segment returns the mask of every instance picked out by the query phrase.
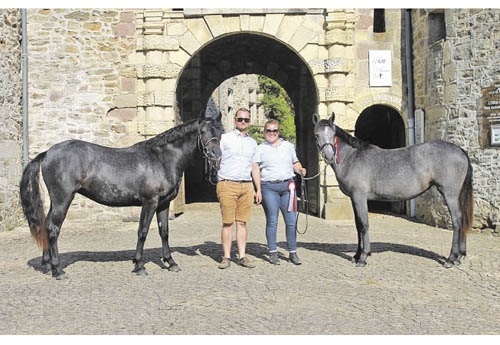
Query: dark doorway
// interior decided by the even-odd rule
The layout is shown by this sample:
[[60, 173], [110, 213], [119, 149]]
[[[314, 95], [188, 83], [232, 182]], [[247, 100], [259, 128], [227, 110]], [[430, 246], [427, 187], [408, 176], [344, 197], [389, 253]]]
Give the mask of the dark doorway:
[[[355, 127], [355, 136], [371, 143], [385, 149], [392, 149], [406, 146], [405, 126], [400, 114], [394, 109], [388, 106], [382, 105], [373, 105], [362, 112], [357, 121]], [[405, 202], [392, 202], [368, 201], [369, 212], [392, 212], [400, 214], [405, 213]]]

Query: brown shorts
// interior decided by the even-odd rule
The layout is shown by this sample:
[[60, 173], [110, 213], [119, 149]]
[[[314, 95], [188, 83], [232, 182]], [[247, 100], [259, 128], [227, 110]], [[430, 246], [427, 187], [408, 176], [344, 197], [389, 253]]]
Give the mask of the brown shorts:
[[250, 220], [254, 197], [254, 188], [252, 182], [235, 182], [224, 180], [218, 182], [216, 190], [218, 199], [220, 203], [223, 224], [231, 224], [236, 221], [247, 222]]

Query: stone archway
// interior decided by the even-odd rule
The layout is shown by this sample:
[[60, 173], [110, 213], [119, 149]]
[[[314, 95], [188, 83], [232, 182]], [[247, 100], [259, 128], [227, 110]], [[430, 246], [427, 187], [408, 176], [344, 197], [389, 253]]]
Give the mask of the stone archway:
[[[199, 116], [200, 112], [205, 109], [208, 101], [213, 92], [221, 83], [227, 79], [240, 74], [258, 74], [265, 75], [275, 80], [286, 90], [294, 105], [297, 140], [296, 150], [299, 158], [310, 174], [315, 174], [318, 169], [318, 158], [312, 135], [312, 113], [317, 112], [318, 102], [318, 92], [312, 74], [307, 65], [296, 52], [275, 38], [261, 34], [249, 33], [235, 33], [218, 37], [207, 44], [192, 56], [180, 75], [176, 91], [177, 102], [181, 119], [185, 121]], [[195, 160], [196, 163], [186, 170], [185, 179], [186, 186], [193, 184], [196, 188], [186, 188], [186, 200], [213, 199], [215, 195], [214, 188], [201, 182], [203, 169], [201, 158]], [[310, 202], [309, 209], [313, 214], [319, 214], [318, 203], [319, 196], [317, 183], [308, 184], [308, 198]], [[198, 197], [193, 197], [191, 193], [197, 193]]]
[[[404, 122], [398, 111], [391, 107], [385, 105], [377, 104], [369, 107], [362, 111], [355, 124], [355, 136], [360, 138], [385, 149], [390, 149], [402, 147], [406, 146], [405, 127]], [[389, 211], [401, 214], [405, 212], [405, 202], [389, 202], [369, 201], [368, 205], [370, 211]]]

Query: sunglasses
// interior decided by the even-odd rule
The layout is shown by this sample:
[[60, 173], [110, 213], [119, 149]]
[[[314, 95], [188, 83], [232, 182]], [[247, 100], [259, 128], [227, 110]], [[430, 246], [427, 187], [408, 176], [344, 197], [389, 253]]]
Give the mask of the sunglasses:
[[266, 129], [265, 132], [268, 133], [278, 133], [279, 131], [279, 129]]
[[236, 121], [242, 123], [240, 122], [250, 123], [251, 119], [249, 118], [236, 118]]

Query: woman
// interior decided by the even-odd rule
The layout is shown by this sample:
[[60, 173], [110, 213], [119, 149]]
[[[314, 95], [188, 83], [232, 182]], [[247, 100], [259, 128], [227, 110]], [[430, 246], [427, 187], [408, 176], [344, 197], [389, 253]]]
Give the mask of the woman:
[[279, 122], [275, 120], [268, 120], [264, 126], [265, 141], [257, 147], [253, 160], [252, 172], [256, 186], [256, 202], [262, 201], [266, 217], [266, 234], [269, 252], [269, 259], [272, 264], [280, 265], [276, 243], [279, 210], [281, 210], [286, 226], [286, 237], [290, 261], [299, 266], [301, 262], [297, 254], [296, 233], [296, 220], [297, 210], [294, 177], [294, 172], [305, 177], [306, 171], [301, 164], [298, 159], [293, 145], [279, 137]]

